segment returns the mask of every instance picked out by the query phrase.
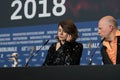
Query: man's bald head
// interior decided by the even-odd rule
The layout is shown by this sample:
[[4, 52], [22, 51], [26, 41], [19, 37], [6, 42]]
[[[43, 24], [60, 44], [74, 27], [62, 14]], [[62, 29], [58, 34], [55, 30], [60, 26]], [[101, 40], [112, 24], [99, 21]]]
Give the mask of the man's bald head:
[[118, 25], [116, 19], [112, 16], [106, 16], [102, 17], [99, 21], [99, 23], [101, 23], [111, 25], [115, 28], [118, 28]]

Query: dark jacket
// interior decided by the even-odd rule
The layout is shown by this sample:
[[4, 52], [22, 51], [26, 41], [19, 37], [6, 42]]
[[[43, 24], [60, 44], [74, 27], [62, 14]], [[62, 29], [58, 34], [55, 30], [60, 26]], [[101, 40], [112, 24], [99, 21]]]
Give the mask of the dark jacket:
[[[104, 46], [102, 46], [101, 51], [102, 59], [104, 64], [113, 64], [109, 57], [108, 56], [106, 51], [106, 47]], [[117, 53], [116, 64], [120, 64], [120, 36], [118, 36], [117, 41]]]
[[43, 65], [79, 65], [80, 63], [80, 59], [82, 54], [83, 46], [81, 43], [73, 42], [67, 42], [63, 45], [56, 51], [56, 44], [58, 43], [53, 43], [50, 47], [48, 51], [48, 53], [46, 57], [45, 62], [44, 61]]

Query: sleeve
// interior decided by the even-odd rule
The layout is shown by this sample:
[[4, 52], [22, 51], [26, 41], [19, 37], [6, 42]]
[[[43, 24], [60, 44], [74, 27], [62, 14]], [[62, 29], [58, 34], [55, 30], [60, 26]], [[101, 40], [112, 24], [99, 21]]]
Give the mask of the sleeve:
[[66, 64], [71, 65], [79, 65], [80, 63], [80, 59], [82, 55], [83, 47], [84, 46], [80, 43], [75, 42], [71, 43], [72, 42], [67, 42], [64, 46], [64, 47], [66, 51], [66, 53], [67, 55], [65, 60]]
[[52, 44], [48, 50], [48, 52], [44, 62], [43, 61], [43, 66], [52, 65], [53, 64], [54, 54], [55, 48], [55, 44], [56, 43]]
[[82, 57], [83, 45], [81, 43], [77, 43], [79, 44], [75, 45], [74, 49], [73, 47], [73, 52], [71, 56], [72, 60], [72, 63], [71, 64], [79, 65], [80, 63], [81, 55]]

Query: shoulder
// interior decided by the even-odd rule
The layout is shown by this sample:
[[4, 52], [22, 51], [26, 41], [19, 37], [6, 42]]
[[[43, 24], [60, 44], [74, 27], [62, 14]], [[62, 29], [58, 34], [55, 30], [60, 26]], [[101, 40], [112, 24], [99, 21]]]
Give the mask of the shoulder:
[[76, 45], [83, 46], [83, 44], [79, 42], [75, 42]]
[[74, 47], [76, 50], [78, 52], [83, 50], [83, 44], [79, 42], [75, 42], [74, 45]]
[[79, 42], [73, 42], [72, 45], [80, 48], [83, 48], [83, 44]]
[[51, 51], [52, 50], [53, 52], [56, 47], [56, 44], [58, 43], [52, 43], [49, 48], [48, 51]]
[[55, 47], [57, 43], [57, 42], [53, 43], [52, 43], [50, 47]]
[[78, 46], [82, 47], [83, 49], [83, 44], [79, 42], [76, 42]]

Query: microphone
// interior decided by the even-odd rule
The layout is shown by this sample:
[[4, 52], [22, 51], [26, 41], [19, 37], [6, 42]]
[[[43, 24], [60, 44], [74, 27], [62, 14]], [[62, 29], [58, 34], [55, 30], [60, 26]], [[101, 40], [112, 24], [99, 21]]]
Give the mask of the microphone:
[[100, 46], [105, 39], [104, 37], [100, 42], [96, 49], [95, 49], [93, 53], [91, 50], [90, 55], [91, 55], [89, 61], [89, 65], [93, 64], [92, 63], [92, 59], [99, 46]]
[[46, 45], [49, 41], [49, 38], [48, 40], [42, 45]]
[[30, 53], [31, 56], [34, 51], [34, 47], [32, 47]]
[[43, 46], [40, 47], [36, 52], [29, 56], [27, 61], [25, 65], [25, 67], [27, 67], [30, 61], [34, 56], [35, 55], [49, 42], [49, 38], [43, 45]]

